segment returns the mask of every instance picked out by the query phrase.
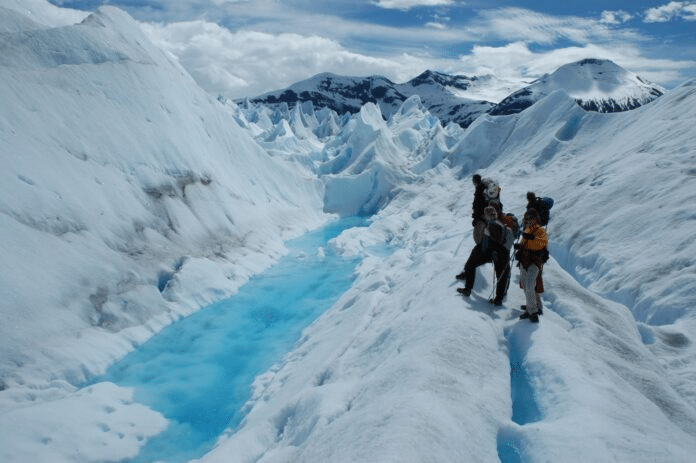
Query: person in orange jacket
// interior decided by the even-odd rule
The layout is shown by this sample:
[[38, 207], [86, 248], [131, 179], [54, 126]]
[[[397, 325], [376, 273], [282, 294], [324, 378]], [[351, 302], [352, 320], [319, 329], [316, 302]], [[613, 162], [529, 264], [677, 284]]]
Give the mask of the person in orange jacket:
[[542, 314], [542, 307], [540, 295], [544, 290], [541, 275], [543, 265], [548, 257], [548, 236], [545, 229], [540, 224], [540, 216], [538, 211], [534, 209], [528, 209], [523, 218], [524, 228], [521, 241], [515, 245], [516, 251], [515, 255], [520, 265], [520, 285], [525, 292], [526, 305], [522, 306], [524, 312], [519, 319], [528, 319], [536, 324], [539, 320], [538, 315]]

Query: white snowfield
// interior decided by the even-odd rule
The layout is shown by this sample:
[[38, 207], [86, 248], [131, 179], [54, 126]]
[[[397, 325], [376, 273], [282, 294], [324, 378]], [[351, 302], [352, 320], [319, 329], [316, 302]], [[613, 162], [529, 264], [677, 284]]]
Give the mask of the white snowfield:
[[[560, 90], [514, 116], [482, 116], [470, 128], [442, 127], [413, 96], [386, 123], [370, 103], [353, 118], [307, 108], [271, 116], [260, 107], [238, 107], [206, 95], [175, 60], [152, 45], [135, 21], [118, 9], [105, 7], [74, 26], [63, 9], [44, 9], [40, 18], [9, 0], [0, 5], [0, 417], [0, 462], [101, 462], [128, 459], [168, 424], [160, 414], [132, 400], [132, 391], [107, 383], [77, 388], [174, 320], [234, 293], [251, 275], [261, 272], [284, 252], [283, 241], [329, 221], [333, 214], [376, 213], [370, 228], [347, 230], [331, 244], [346, 254], [364, 256], [354, 286], [307, 329], [293, 351], [255, 381], [247, 416], [236, 432], [228, 432], [200, 462], [278, 463], [283, 462], [692, 462], [696, 435], [696, 79], [636, 110], [613, 114], [588, 113]], [[471, 225], [472, 173], [498, 180], [505, 209], [522, 217], [528, 190], [555, 199], [548, 228], [552, 258], [545, 267], [544, 313], [538, 326], [517, 319], [524, 298], [514, 276], [503, 308], [488, 304], [493, 284], [492, 265], [480, 267], [473, 295], [466, 300], [456, 293], [456, 279], [472, 247]], [[386, 242], [393, 251], [388, 257], [370, 255], [369, 246]], [[523, 459], [506, 461], [505, 450], [517, 446]], [[526, 388], [515, 385], [520, 376], [529, 379]], [[533, 413], [521, 413], [520, 404], [533, 408]], [[34, 0], [24, 6], [48, 7]]]

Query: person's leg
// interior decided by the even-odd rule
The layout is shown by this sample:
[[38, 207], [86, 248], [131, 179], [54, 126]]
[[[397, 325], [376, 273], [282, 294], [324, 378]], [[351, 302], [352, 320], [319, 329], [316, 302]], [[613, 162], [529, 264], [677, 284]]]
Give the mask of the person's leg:
[[532, 315], [536, 316], [538, 309], [538, 296], [535, 290], [536, 286], [536, 281], [539, 269], [536, 265], [531, 265], [526, 269], [521, 268], [521, 278], [525, 295], [526, 305], [526, 312], [531, 319]]
[[525, 289], [526, 287], [527, 273], [527, 269], [520, 265], [519, 268], [520, 275], [519, 278], [519, 283], [520, 287], [525, 295], [525, 305], [521, 306], [521, 309], [525, 311], [526, 312], [527, 305], [526, 298], [526, 293]]
[[509, 254], [501, 253], [494, 262], [495, 268], [495, 272], [497, 280], [496, 293], [494, 304], [501, 305], [504, 298], [505, 298], [507, 290], [509, 286], [510, 277], [511, 272]]
[[464, 277], [465, 283], [464, 290], [470, 293], [473, 288], [475, 282], [476, 270], [477, 267], [486, 263], [486, 257], [481, 245], [478, 245], [473, 248], [464, 268]]
[[481, 220], [476, 220], [473, 226], [473, 236], [474, 240], [477, 245], [481, 243], [483, 239], [486, 226], [485, 222]]
[[538, 315], [543, 315], [543, 310], [542, 302], [540, 294], [544, 292], [544, 288], [542, 275], [543, 271], [543, 265], [539, 270], [537, 278], [535, 292], [536, 292], [537, 306], [538, 312], [537, 310]]

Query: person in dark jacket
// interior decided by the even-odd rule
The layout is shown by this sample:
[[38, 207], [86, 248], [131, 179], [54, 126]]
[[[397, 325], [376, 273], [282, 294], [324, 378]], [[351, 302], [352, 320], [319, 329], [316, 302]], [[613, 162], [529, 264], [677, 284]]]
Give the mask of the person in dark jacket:
[[537, 196], [534, 192], [527, 192], [527, 206], [526, 210], [534, 209], [539, 212], [540, 224], [542, 227], [546, 227], [548, 225], [550, 214], [550, 209], [553, 205], [553, 199], [546, 197], [542, 198]]
[[489, 206], [484, 209], [484, 229], [482, 241], [473, 248], [462, 272], [456, 278], [465, 281], [465, 287], [456, 289], [467, 298], [471, 293], [474, 285], [477, 267], [493, 262], [497, 282], [496, 287], [496, 296], [490, 302], [497, 306], [501, 305], [508, 289], [510, 276], [510, 260], [509, 249], [505, 247], [506, 233], [513, 233], [499, 219], [499, 214], [494, 206]]
[[545, 229], [541, 226], [539, 213], [535, 208], [530, 208], [524, 214], [524, 229], [520, 243], [515, 246], [517, 250], [515, 255], [520, 265], [520, 286], [524, 291], [526, 304], [521, 307], [524, 311], [519, 319], [528, 319], [532, 322], [537, 323], [542, 310], [540, 294], [544, 291], [541, 273], [545, 259], [544, 253], [547, 251], [548, 237]]
[[480, 244], [482, 240], [485, 227], [484, 209], [488, 206], [488, 200], [485, 195], [486, 186], [483, 182], [481, 177], [479, 174], [475, 174], [472, 179], [475, 189], [474, 198], [472, 206], [472, 215], [473, 237], [476, 244]]
[[533, 192], [528, 192], [526, 196], [527, 200], [527, 203], [526, 210], [533, 209], [535, 209], [535, 205], [537, 200], [536, 194]]

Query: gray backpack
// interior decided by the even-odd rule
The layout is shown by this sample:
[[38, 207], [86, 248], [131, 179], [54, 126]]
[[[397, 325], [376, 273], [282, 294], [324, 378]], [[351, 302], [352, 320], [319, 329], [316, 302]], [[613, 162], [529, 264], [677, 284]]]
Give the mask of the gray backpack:
[[513, 231], [499, 220], [496, 220], [488, 223], [488, 231], [487, 235], [493, 242], [497, 242], [503, 246], [509, 251], [513, 246], [515, 239]]

